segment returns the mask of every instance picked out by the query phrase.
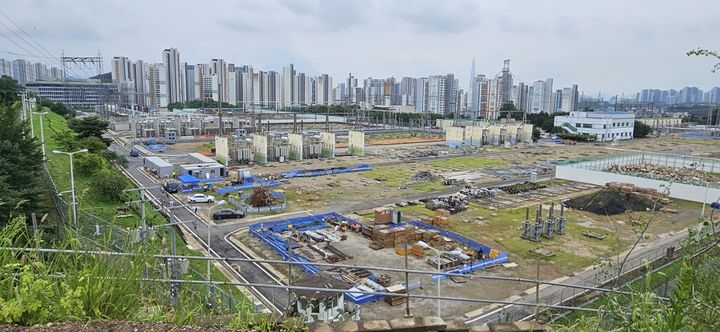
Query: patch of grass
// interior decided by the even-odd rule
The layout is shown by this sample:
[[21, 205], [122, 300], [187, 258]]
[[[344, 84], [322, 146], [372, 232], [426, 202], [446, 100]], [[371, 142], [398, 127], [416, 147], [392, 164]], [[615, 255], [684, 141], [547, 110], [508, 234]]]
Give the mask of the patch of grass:
[[510, 163], [506, 161], [472, 156], [466, 157], [451, 158], [443, 160], [438, 160], [430, 162], [430, 165], [438, 167], [460, 169], [480, 169], [488, 167], [506, 167], [510, 165]]
[[[533, 260], [538, 256], [529, 250], [539, 247], [555, 252], [556, 256], [543, 260], [548, 264], [556, 265], [555, 269], [562, 273], [568, 273], [590, 265], [598, 258], [612, 253], [611, 247], [616, 243], [614, 235], [610, 234], [604, 241], [595, 241], [581, 235], [582, 231], [590, 229], [577, 224], [577, 219], [566, 214], [567, 219], [565, 235], [557, 235], [551, 239], [544, 238], [539, 242], [526, 241], [520, 237], [522, 222], [525, 218], [525, 208], [491, 210], [472, 202], [466, 211], [451, 216], [450, 228], [454, 231], [487, 244], [495, 243], [499, 245], [498, 249], [509, 252], [511, 259]], [[485, 218], [480, 224], [474, 222], [477, 217]], [[577, 249], [583, 249], [584, 253], [579, 253]]]
[[208, 142], [209, 143], [204, 143], [196, 147], [195, 150], [197, 152], [208, 150], [212, 150], [210, 149], [214, 148], [214, 143]]
[[387, 166], [380, 166], [368, 171], [360, 172], [364, 177], [371, 179], [384, 179], [383, 183], [387, 185], [394, 186], [399, 186], [404, 184], [408, 182], [409, 180], [416, 172], [412, 170], [406, 168], [402, 168]]
[[428, 192], [441, 190], [445, 187], [442, 181], [440, 180], [433, 180], [435, 181], [431, 181], [416, 183], [408, 185], [408, 188], [423, 192]]

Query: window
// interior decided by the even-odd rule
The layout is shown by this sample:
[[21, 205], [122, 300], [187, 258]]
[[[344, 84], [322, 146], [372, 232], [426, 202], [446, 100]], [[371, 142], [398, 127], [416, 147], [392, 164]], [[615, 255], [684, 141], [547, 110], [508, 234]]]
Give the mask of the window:
[[580, 128], [581, 126], [581, 124], [580, 123], [576, 123], [575, 126], [576, 128]]
[[583, 124], [583, 128], [592, 128], [592, 124]]

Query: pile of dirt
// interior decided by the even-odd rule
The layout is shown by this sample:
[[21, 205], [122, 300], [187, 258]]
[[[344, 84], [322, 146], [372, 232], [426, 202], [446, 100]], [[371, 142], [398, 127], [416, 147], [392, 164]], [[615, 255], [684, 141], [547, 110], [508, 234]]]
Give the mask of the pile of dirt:
[[[566, 201], [565, 205], [571, 208], [591, 212], [600, 215], [614, 215], [624, 213], [630, 211], [643, 211], [652, 210], [655, 202], [649, 198], [633, 193], [627, 193], [609, 189], [605, 189], [597, 192], [577, 197]], [[657, 208], [662, 207], [659, 203]]]

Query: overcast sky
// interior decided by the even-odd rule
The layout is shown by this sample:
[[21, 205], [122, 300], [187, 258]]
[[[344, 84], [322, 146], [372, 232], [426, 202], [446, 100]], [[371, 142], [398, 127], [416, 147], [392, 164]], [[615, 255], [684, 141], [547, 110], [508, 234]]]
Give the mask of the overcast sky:
[[[426, 0], [342, 0], [172, 1], [132, 1], [74, 0], [70, 1], [0, 0], [0, 7], [18, 25], [56, 55], [64, 48], [66, 55], [95, 55], [99, 49], [106, 59], [121, 55], [150, 62], [160, 62], [162, 49], [169, 47], [179, 48], [182, 62], [201, 63], [219, 57], [236, 64], [248, 64], [263, 70], [280, 70], [286, 63], [294, 63], [298, 72], [332, 74], [337, 82], [351, 72], [357, 77], [419, 77], [433, 74], [456, 73], [462, 87], [466, 89], [472, 58], [477, 60], [477, 73], [493, 75], [500, 71], [504, 59], [512, 59], [511, 69], [517, 80], [528, 82], [553, 76], [556, 89], [576, 82], [586, 94], [634, 93], [641, 88], [679, 88], [690, 85], [705, 89], [720, 85], [720, 74], [709, 73], [713, 63], [710, 58], [688, 58], [684, 52], [698, 46], [720, 50], [720, 0], [602, 0], [516, 0], [512, 1]], [[28, 53], [4, 38], [0, 40], [0, 58], [20, 57], [6, 52]], [[14, 34], [0, 24], [0, 33], [17, 40]], [[16, 30], [1, 14], [0, 21]], [[37, 51], [25, 45], [26, 49], [36, 55]]]

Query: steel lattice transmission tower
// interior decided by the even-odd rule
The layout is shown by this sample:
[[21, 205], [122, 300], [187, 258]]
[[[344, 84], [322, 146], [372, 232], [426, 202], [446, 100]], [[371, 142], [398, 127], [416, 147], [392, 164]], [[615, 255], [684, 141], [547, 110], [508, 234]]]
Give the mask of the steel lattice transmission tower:
[[[68, 71], [73, 71], [73, 69], [82, 69], [84, 70], [89, 69], [96, 73], [96, 75], [100, 75], [104, 73], [103, 68], [103, 59], [99, 50], [97, 56], [65, 56], [64, 50], [61, 57], [63, 81], [69, 78], [68, 75]], [[74, 78], [79, 79], [79, 76]]]

